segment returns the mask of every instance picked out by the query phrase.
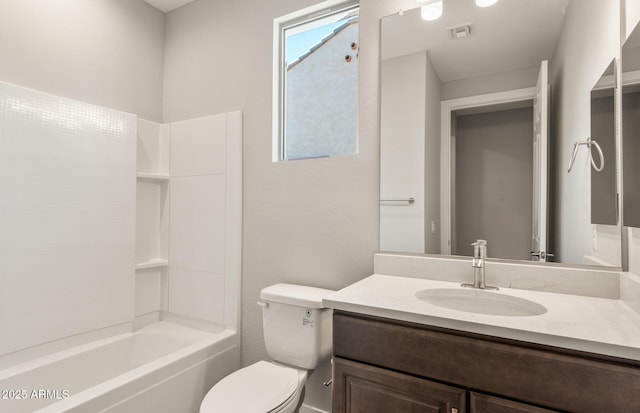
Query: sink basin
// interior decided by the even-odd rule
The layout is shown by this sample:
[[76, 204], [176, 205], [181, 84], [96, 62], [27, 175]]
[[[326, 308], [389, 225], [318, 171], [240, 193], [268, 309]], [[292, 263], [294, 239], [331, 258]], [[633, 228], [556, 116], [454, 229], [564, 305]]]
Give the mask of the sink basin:
[[417, 298], [427, 303], [437, 306], [450, 309], [472, 313], [501, 316], [509, 316], [516, 317], [541, 315], [548, 311], [545, 307], [532, 301], [522, 298], [513, 296], [506, 294], [477, 289], [453, 288], [438, 288], [419, 291], [416, 295]]

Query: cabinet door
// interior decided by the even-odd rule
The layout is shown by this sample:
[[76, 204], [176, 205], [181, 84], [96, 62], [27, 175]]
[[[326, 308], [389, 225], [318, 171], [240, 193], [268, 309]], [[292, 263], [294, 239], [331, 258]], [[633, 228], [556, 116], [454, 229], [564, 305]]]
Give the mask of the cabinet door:
[[479, 393], [472, 392], [470, 395], [470, 413], [553, 413], [557, 413], [557, 411], [541, 408], [497, 397], [486, 395]]
[[466, 413], [465, 389], [441, 384], [388, 370], [346, 360], [335, 357], [334, 365], [333, 413], [340, 413], [438, 413]]

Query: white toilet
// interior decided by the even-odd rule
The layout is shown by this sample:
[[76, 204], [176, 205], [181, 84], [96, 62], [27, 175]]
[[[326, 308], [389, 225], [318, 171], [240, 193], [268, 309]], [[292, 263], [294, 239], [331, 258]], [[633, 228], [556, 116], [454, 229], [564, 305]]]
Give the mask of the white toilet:
[[205, 396], [200, 407], [200, 413], [219, 413], [223, 412], [246, 413], [285, 413], [294, 412], [300, 403], [307, 378], [322, 360], [330, 356], [332, 349], [332, 326], [331, 311], [322, 305], [322, 299], [334, 291], [318, 288], [289, 284], [276, 284], [261, 290], [259, 303], [263, 308], [263, 330], [266, 349], [273, 362], [261, 361], [236, 371], [218, 382]]

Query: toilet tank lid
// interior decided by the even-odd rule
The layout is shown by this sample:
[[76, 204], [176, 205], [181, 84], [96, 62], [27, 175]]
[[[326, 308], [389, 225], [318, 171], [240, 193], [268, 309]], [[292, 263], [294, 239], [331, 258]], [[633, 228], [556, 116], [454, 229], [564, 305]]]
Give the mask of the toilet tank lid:
[[300, 285], [281, 283], [264, 288], [260, 294], [260, 299], [269, 302], [274, 302], [311, 308], [324, 308], [321, 300], [336, 291], [325, 289]]

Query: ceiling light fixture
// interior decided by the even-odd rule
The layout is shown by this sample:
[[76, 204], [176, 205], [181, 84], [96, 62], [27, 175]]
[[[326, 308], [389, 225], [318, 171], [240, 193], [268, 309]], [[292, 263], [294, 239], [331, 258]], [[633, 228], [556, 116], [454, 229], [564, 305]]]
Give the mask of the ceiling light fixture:
[[497, 3], [499, 1], [497, 0], [475, 0], [476, 5], [479, 7], [489, 7]]
[[432, 21], [436, 20], [442, 16], [443, 12], [443, 2], [444, 1], [440, 0], [423, 6], [421, 6], [421, 19], [428, 21]]

